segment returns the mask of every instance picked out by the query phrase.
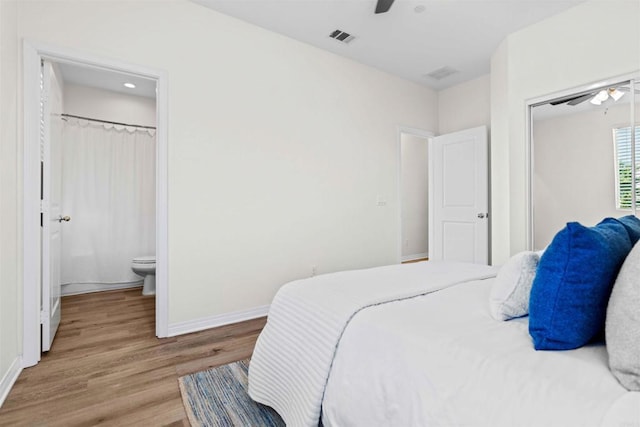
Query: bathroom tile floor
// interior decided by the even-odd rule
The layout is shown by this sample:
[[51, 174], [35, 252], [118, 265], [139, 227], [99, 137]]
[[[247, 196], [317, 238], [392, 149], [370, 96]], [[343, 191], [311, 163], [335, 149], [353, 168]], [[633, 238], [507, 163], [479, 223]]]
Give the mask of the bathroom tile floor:
[[143, 297], [138, 289], [63, 297], [62, 302], [62, 320], [51, 351], [45, 354], [38, 365], [24, 370], [0, 410], [0, 426], [32, 425], [37, 426], [82, 426], [105, 425], [130, 426], [189, 426], [181, 400], [177, 377], [249, 357], [267, 318], [262, 318], [181, 336], [161, 339], [155, 337], [155, 300], [151, 297]]

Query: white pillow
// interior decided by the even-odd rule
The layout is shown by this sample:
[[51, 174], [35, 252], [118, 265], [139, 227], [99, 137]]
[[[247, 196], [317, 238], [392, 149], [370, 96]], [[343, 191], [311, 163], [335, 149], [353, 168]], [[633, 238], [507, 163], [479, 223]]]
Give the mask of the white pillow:
[[640, 242], [637, 242], [626, 258], [620, 270], [612, 290], [607, 309], [605, 333], [610, 368], [613, 374], [626, 389], [632, 391], [640, 391]]
[[504, 264], [498, 273], [491, 290], [490, 301], [490, 310], [492, 317], [498, 320], [507, 320], [528, 315], [529, 305], [529, 298], [533, 282], [540, 257], [538, 252], [525, 251], [517, 254], [510, 258], [508, 262]]

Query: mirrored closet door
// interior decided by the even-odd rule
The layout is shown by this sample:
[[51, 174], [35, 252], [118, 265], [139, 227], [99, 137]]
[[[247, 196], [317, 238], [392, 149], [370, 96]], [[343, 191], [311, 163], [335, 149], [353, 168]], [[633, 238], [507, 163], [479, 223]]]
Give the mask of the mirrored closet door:
[[533, 105], [530, 110], [531, 138], [531, 203], [532, 247], [536, 250], [545, 248], [554, 236], [567, 222], [578, 221], [587, 226], [593, 226], [605, 217], [618, 217], [637, 212], [640, 201], [640, 85], [637, 80], [626, 80], [597, 87]]

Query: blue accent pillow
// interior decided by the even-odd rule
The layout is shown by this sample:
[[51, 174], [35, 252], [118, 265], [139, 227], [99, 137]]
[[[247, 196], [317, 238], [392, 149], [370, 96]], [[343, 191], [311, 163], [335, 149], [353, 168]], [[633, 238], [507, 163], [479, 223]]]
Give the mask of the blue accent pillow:
[[617, 219], [623, 224], [626, 229], [628, 233], [631, 240], [632, 248], [640, 238], [640, 219], [633, 215], [628, 215]]
[[586, 344], [601, 333], [604, 327], [608, 301], [614, 281], [621, 266], [632, 247], [627, 230], [617, 219], [607, 218], [594, 227], [586, 227], [576, 222], [567, 223], [566, 227], [558, 232], [549, 246], [541, 257], [530, 295], [529, 316], [529, 330], [536, 350], [565, 350], [577, 348]]

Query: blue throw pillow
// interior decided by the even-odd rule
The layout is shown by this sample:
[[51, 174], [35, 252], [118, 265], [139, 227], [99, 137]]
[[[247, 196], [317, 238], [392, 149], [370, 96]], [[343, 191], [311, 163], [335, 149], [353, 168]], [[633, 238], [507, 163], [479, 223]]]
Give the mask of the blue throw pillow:
[[632, 248], [640, 238], [640, 219], [633, 215], [628, 215], [617, 219], [623, 224], [626, 229], [628, 233], [631, 240]]
[[607, 305], [613, 284], [620, 268], [632, 246], [626, 229], [617, 219], [607, 218], [595, 227], [586, 227], [576, 222], [568, 223], [564, 229], [559, 232], [541, 257], [531, 291], [529, 311], [529, 330], [536, 350], [566, 350], [581, 347], [600, 334], [604, 327]]

